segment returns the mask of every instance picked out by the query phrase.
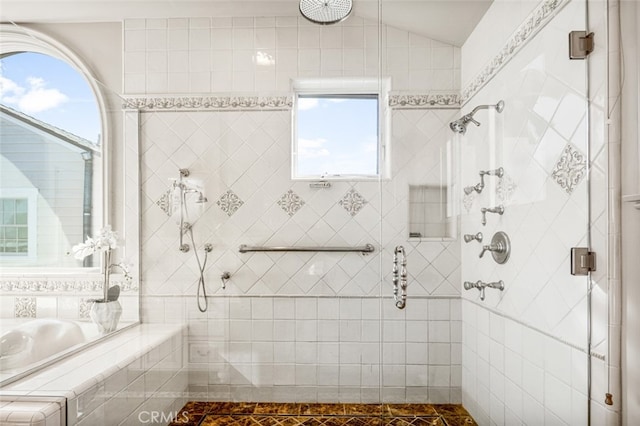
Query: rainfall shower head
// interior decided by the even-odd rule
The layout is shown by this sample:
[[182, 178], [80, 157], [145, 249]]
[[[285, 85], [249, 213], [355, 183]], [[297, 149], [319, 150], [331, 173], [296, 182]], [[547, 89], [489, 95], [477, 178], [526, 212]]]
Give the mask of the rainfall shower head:
[[477, 126], [480, 126], [480, 123], [473, 118], [476, 112], [482, 109], [486, 109], [493, 108], [500, 114], [504, 109], [504, 101], [500, 100], [497, 104], [493, 105], [481, 105], [476, 107], [469, 113], [461, 117], [461, 118], [450, 123], [450, 128], [453, 132], [461, 134], [465, 134], [467, 129], [467, 125], [470, 121]]
[[314, 23], [324, 25], [337, 23], [347, 18], [352, 10], [352, 0], [301, 0], [299, 6], [300, 13], [308, 20]]

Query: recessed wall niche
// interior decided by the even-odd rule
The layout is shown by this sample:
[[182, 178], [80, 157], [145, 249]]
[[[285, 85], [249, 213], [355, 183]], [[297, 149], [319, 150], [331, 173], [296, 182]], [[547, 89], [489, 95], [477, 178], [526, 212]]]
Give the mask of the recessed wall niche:
[[432, 239], [432, 238], [443, 239], [455, 239], [456, 235], [455, 223], [455, 219], [452, 208], [448, 195], [448, 187], [444, 186], [426, 185], [409, 185], [409, 238]]

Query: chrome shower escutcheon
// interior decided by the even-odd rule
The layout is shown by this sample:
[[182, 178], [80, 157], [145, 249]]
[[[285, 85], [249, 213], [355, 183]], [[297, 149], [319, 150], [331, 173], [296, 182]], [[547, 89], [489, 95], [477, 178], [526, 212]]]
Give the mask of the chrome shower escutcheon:
[[507, 262], [510, 256], [511, 250], [510, 240], [507, 234], [502, 231], [500, 231], [493, 235], [490, 245], [484, 245], [479, 257], [481, 258], [484, 256], [485, 252], [490, 251], [495, 262], [499, 264], [503, 264]]

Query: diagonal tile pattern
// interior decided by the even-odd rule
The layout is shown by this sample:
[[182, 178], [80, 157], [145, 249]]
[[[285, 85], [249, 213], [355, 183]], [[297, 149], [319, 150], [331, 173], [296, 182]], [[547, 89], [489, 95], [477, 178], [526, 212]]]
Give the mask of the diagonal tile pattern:
[[[236, 278], [230, 282], [225, 294], [347, 295], [352, 296], [379, 294], [381, 270], [375, 256], [309, 254], [301, 257], [291, 253], [281, 254], [277, 263], [266, 266], [260, 260], [264, 254], [238, 255], [236, 249], [240, 244], [263, 245], [358, 245], [366, 243], [377, 245], [382, 234], [384, 265], [391, 264], [391, 254], [386, 248], [406, 243], [407, 194], [397, 189], [405, 187], [416, 177], [438, 181], [442, 173], [436, 153], [446, 141], [444, 130], [453, 111], [394, 110], [392, 114], [398, 149], [393, 169], [398, 171], [392, 182], [337, 182], [328, 190], [317, 191], [302, 183], [291, 184], [290, 176], [290, 114], [286, 111], [171, 112], [144, 112], [142, 121], [143, 207], [143, 253], [150, 253], [144, 264], [145, 272], [155, 275], [146, 279], [145, 293], [155, 295], [182, 293], [191, 294], [191, 283], [181, 271], [192, 270], [192, 266], [183, 266], [190, 259], [159, 248], [171, 246], [178, 233], [174, 221], [169, 217], [170, 199], [167, 184], [180, 168], [189, 168], [211, 201], [207, 205], [189, 206], [189, 212], [199, 215], [194, 227], [199, 237], [224, 251], [218, 254], [220, 269], [231, 269]], [[413, 295], [459, 295], [459, 247], [455, 242], [419, 241], [408, 247]], [[443, 248], [451, 255], [437, 260]]]

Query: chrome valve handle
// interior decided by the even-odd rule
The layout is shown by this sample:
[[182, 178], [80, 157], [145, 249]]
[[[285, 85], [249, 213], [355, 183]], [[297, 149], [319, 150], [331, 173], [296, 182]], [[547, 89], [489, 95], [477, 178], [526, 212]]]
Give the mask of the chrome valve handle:
[[498, 243], [496, 244], [492, 244], [483, 246], [483, 248], [479, 256], [481, 258], [483, 257], [486, 251], [494, 252], [500, 254], [502, 254], [506, 252], [506, 247], [502, 244]]
[[[406, 305], [407, 291], [407, 273], [406, 264], [407, 264], [405, 251], [403, 246], [396, 246], [394, 253], [392, 275], [392, 280], [394, 288], [393, 293], [397, 309], [404, 309]], [[399, 255], [401, 256], [401, 260], [399, 259]], [[400, 268], [397, 266], [400, 265]]]
[[463, 285], [465, 290], [469, 290], [475, 288], [477, 288], [480, 292], [480, 300], [483, 301], [485, 300], [485, 288], [490, 288], [497, 289], [503, 291], [505, 286], [503, 281], [501, 280], [494, 282], [485, 283], [480, 280], [475, 282], [465, 281]]
[[501, 215], [503, 215], [505, 210], [503, 205], [498, 205], [498, 206], [491, 208], [484, 208], [486, 207], [481, 208], [482, 217], [481, 224], [486, 227], [486, 222], [487, 222], [486, 218], [486, 214], [487, 212], [491, 213], [495, 213]]
[[481, 243], [483, 240], [483, 236], [482, 232], [478, 232], [477, 234], [466, 234], [463, 236], [465, 243], [468, 243], [475, 240]]
[[495, 176], [501, 178], [504, 176], [504, 169], [501, 167], [498, 168], [498, 169], [482, 171], [480, 171], [480, 175], [482, 176], [484, 175]]

